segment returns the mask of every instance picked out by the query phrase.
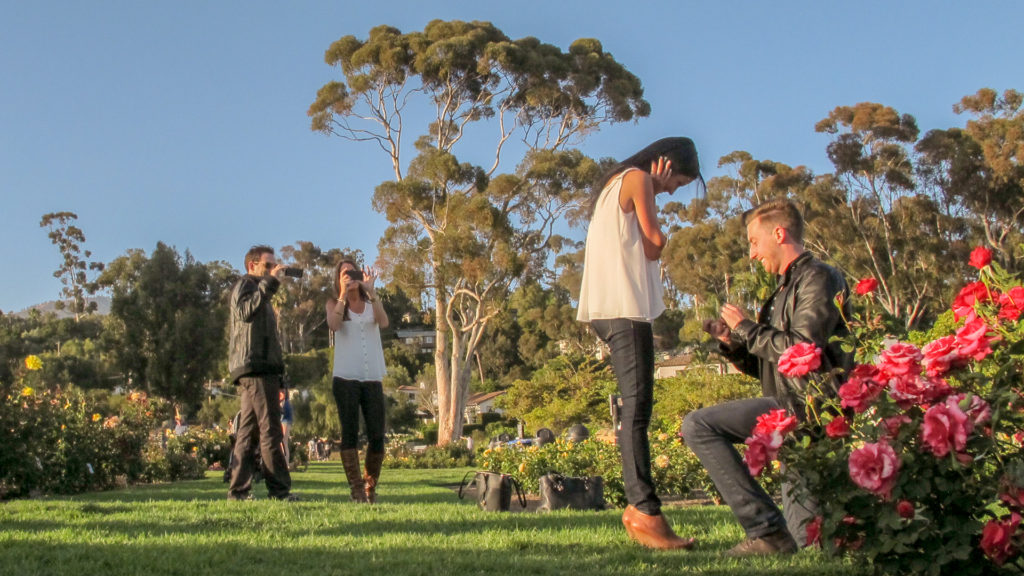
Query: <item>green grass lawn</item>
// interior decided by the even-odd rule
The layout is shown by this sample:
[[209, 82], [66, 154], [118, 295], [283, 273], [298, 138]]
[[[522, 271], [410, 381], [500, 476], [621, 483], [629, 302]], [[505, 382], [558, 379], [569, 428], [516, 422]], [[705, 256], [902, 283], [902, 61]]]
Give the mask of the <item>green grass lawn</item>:
[[262, 485], [255, 491], [259, 499], [252, 502], [229, 502], [219, 473], [198, 481], [139, 487], [73, 497], [15, 501], [0, 504], [0, 574], [26, 576], [37, 574], [98, 575], [274, 576], [347, 574], [500, 575], [504, 574], [575, 576], [646, 574], [852, 575], [865, 573], [848, 562], [825, 559], [818, 552], [804, 551], [788, 559], [724, 559], [721, 554], [743, 536], [726, 507], [702, 506], [665, 509], [677, 532], [700, 539], [695, 551], [651, 551], [628, 542], [620, 522], [621, 511], [534, 513], [490, 513], [478, 510], [470, 500], [461, 501], [446, 485], [457, 483], [466, 470], [384, 470], [377, 506], [350, 504], [340, 462], [313, 463], [307, 472], [293, 475], [294, 489], [305, 501], [288, 503], [267, 500]]

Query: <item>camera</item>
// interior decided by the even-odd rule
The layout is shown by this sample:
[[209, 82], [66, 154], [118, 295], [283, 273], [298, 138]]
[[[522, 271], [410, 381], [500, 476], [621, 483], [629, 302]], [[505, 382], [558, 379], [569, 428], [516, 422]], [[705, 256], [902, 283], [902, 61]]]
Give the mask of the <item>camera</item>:
[[301, 278], [304, 272], [303, 269], [295, 267], [284, 267], [284, 275], [288, 277], [297, 278]]
[[358, 270], [347, 270], [343, 273], [351, 280], [356, 281], [362, 281], [364, 278], [363, 272]]

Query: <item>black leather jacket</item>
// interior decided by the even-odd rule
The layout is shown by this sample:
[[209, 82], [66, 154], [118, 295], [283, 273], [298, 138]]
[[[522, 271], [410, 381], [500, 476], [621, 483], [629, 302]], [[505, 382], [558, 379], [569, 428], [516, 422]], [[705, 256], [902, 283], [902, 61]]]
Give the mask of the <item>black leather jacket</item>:
[[257, 277], [247, 274], [238, 280], [231, 293], [229, 328], [230, 332], [229, 351], [229, 366], [231, 382], [237, 384], [238, 379], [243, 376], [284, 374], [284, 366], [282, 350], [278, 339], [276, 317], [271, 304], [271, 299], [280, 286], [280, 281], [272, 276]]
[[[793, 261], [779, 280], [777, 289], [761, 309], [757, 323], [746, 318], [731, 332], [731, 345], [720, 344], [720, 351], [743, 372], [760, 379], [763, 396], [774, 396], [781, 405], [803, 419], [806, 394], [811, 393], [817, 396], [818, 390], [808, 390], [808, 380], [804, 378], [787, 378], [778, 373], [777, 362], [784, 351], [798, 342], [813, 342], [823, 350], [822, 366], [817, 373], [824, 375], [837, 366], [847, 372], [852, 366], [852, 354], [844, 353], [839, 342], [828, 342], [832, 336], [846, 336], [849, 332], [844, 319], [850, 317], [849, 291], [846, 281], [840, 272], [805, 252]], [[835, 397], [841, 379], [833, 377], [826, 380], [820, 392]], [[834, 301], [841, 293], [843, 310], [841, 314]]]

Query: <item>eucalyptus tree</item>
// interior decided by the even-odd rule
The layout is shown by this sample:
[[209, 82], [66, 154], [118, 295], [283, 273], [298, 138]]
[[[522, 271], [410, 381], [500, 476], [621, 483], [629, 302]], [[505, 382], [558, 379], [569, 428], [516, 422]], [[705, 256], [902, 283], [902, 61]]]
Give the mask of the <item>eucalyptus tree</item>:
[[[374, 27], [365, 40], [345, 35], [326, 50], [325, 62], [339, 68], [344, 79], [326, 83], [309, 109], [313, 130], [353, 140], [377, 143], [390, 165], [394, 178], [377, 186], [372, 204], [391, 223], [379, 244], [381, 259], [394, 279], [410, 294], [423, 294], [434, 303], [436, 323], [435, 365], [438, 397], [439, 445], [460, 437], [474, 355], [490, 321], [498, 314], [513, 285], [527, 270], [545, 267], [554, 225], [564, 217], [577, 224], [583, 217], [579, 204], [598, 171], [597, 163], [573, 148], [604, 123], [626, 121], [650, 114], [640, 81], [592, 39], [578, 39], [565, 51], [531, 37], [512, 40], [490, 23], [434, 20], [421, 31], [406, 33], [389, 26]], [[417, 110], [429, 110], [429, 122], [413, 135], [408, 126]], [[407, 161], [403, 143], [413, 142], [414, 156]]]
[[326, 324], [325, 304], [333, 289], [333, 269], [339, 259], [348, 258], [361, 263], [364, 259], [361, 251], [357, 250], [333, 248], [325, 251], [309, 241], [299, 241], [292, 245], [285, 246], [278, 251], [282, 263], [303, 269], [303, 276], [283, 282], [274, 299], [274, 305], [278, 315], [278, 326], [283, 349], [289, 353], [302, 353], [308, 351], [312, 344], [328, 345], [327, 331], [322, 332], [322, 338], [314, 342], [313, 337], [317, 330]]
[[806, 195], [816, 209], [807, 220], [823, 233], [810, 241], [811, 247], [833, 259], [849, 275], [855, 277], [874, 276], [879, 282], [877, 300], [884, 310], [908, 329], [918, 327], [929, 313], [934, 313], [948, 281], [948, 244], [943, 237], [944, 224], [938, 200], [919, 187], [915, 171], [913, 145], [917, 142], [919, 130], [914, 117], [878, 103], [863, 102], [856, 105], [837, 107], [815, 126], [816, 131], [834, 135], [826, 151], [835, 168], [834, 173], [817, 179]]
[[983, 88], [973, 95], [964, 97], [954, 108], [955, 112], [974, 116], [967, 122], [966, 131], [978, 146], [984, 161], [978, 172], [984, 175], [985, 184], [964, 190], [963, 201], [980, 220], [987, 243], [996, 250], [1004, 265], [1013, 266], [1024, 254], [1014, 253], [1024, 241], [1024, 157], [1024, 94], [1015, 90], [1005, 90], [1001, 95], [989, 88]]
[[86, 302], [86, 293], [92, 293], [95, 287], [89, 277], [89, 273], [98, 274], [103, 268], [103, 263], [89, 260], [92, 252], [81, 249], [86, 239], [83, 231], [73, 223], [79, 218], [76, 213], [63, 211], [43, 215], [40, 222], [40, 227], [47, 228], [50, 240], [60, 251], [63, 261], [53, 275], [60, 280], [63, 285], [61, 292], [62, 300], [58, 301], [56, 307], [60, 309], [69, 308], [77, 321], [82, 314], [96, 311], [96, 302]]
[[770, 294], [772, 280], [748, 259], [745, 227], [742, 222], [743, 212], [762, 202], [778, 197], [798, 198], [813, 177], [803, 166], [794, 168], [780, 162], [756, 159], [747, 151], [735, 151], [719, 158], [718, 167], [726, 169], [727, 174], [709, 180], [705, 198], [692, 200], [689, 205], [671, 201], [661, 210], [667, 221], [671, 223], [670, 240], [662, 259], [668, 277], [674, 288], [691, 299], [698, 319], [717, 316], [720, 305], [726, 301], [753, 309]]

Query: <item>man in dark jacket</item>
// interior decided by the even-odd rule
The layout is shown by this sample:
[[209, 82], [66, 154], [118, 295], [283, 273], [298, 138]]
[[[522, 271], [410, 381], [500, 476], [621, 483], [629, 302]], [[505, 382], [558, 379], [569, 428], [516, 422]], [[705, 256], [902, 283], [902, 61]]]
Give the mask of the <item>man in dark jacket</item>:
[[[813, 257], [803, 246], [803, 220], [795, 205], [787, 200], [775, 200], [763, 204], [744, 214], [751, 259], [759, 261], [767, 271], [778, 276], [778, 287], [763, 306], [756, 321], [746, 318], [742, 310], [730, 304], [722, 306], [720, 320], [706, 323], [704, 329], [720, 340], [720, 351], [742, 371], [760, 379], [764, 397], [730, 402], [694, 411], [685, 417], [682, 430], [686, 443], [700, 459], [721, 494], [746, 532], [747, 539], [727, 552], [731, 556], [742, 556], [792, 553], [798, 549], [794, 536], [805, 543], [805, 524], [813, 517], [816, 507], [813, 502], [798, 502], [790, 497], [791, 483], [783, 483], [783, 514], [749, 471], [733, 445], [750, 436], [758, 416], [782, 407], [803, 420], [807, 396], [822, 393], [835, 396], [837, 381], [826, 382], [822, 389], [809, 387], [807, 380], [786, 378], [779, 373], [777, 363], [783, 352], [798, 342], [812, 342], [822, 349], [820, 373], [826, 374], [835, 368], [849, 369], [851, 359], [831, 337], [848, 335], [844, 318], [849, 317], [848, 287], [841, 273]], [[836, 296], [844, 310], [837, 309]]]
[[254, 444], [259, 443], [266, 484], [270, 498], [293, 501], [298, 499], [290, 493], [291, 480], [282, 446], [281, 408], [278, 400], [284, 372], [283, 353], [278, 339], [276, 318], [271, 302], [286, 268], [276, 263], [273, 249], [267, 246], [253, 246], [245, 256], [246, 273], [233, 287], [230, 304], [230, 320], [229, 369], [232, 382], [236, 385], [241, 401], [241, 409], [232, 461], [228, 500], [251, 500], [252, 479], [255, 467]]

